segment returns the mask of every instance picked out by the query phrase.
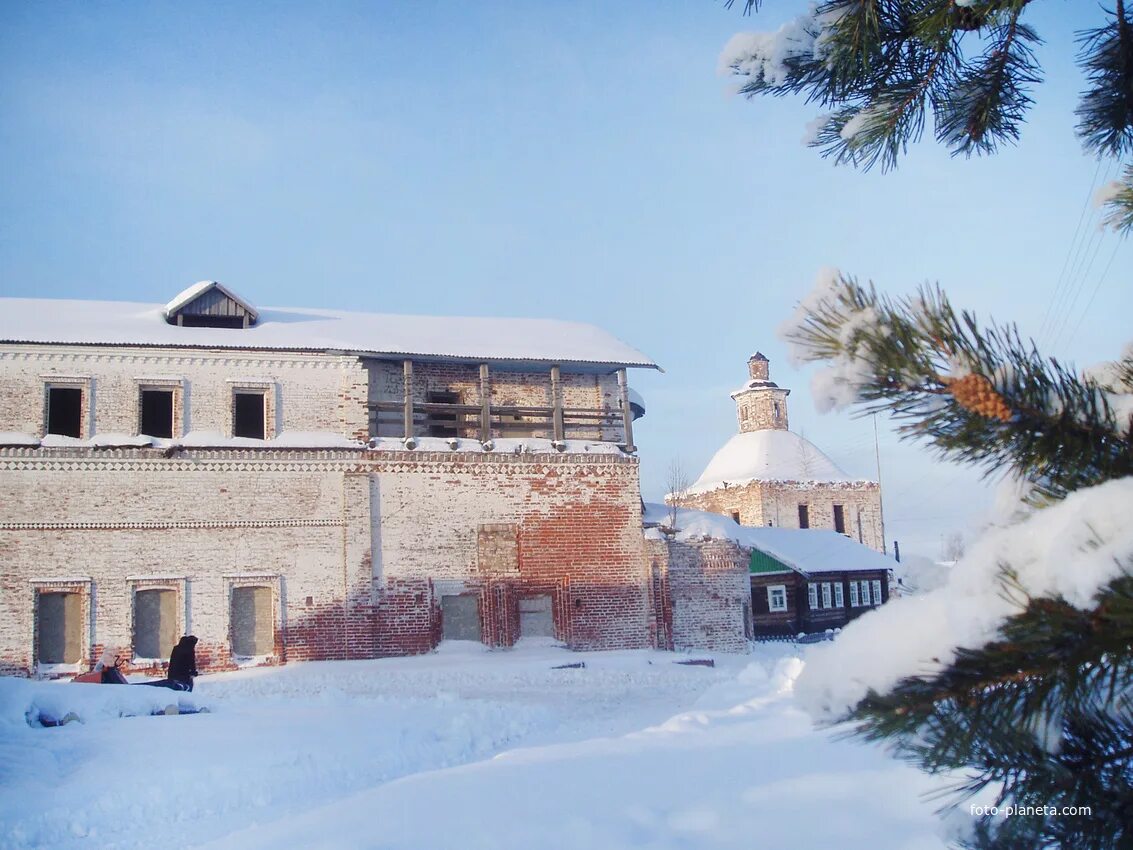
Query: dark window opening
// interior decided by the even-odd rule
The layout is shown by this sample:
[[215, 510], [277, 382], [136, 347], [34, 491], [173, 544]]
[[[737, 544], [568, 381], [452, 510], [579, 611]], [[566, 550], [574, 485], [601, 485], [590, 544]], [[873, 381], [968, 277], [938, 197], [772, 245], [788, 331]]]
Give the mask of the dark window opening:
[[174, 394], [172, 390], [160, 390], [142, 389], [141, 394], [141, 419], [139, 433], [153, 437], [166, 438], [173, 438], [173, 408]]
[[77, 663], [81, 660], [82, 649], [81, 644], [81, 596], [76, 592], [41, 592], [37, 599], [38, 662], [46, 664]]
[[263, 392], [235, 392], [234, 397], [233, 420], [233, 436], [260, 439], [265, 439], [265, 396]]
[[196, 315], [181, 314], [179, 324], [186, 327], [204, 327], [241, 329], [245, 327], [245, 320], [243, 316]]
[[731, 516], [738, 525], [740, 522], [740, 512], [738, 511], [731, 512]]
[[74, 387], [49, 387], [47, 433], [77, 438], [81, 437], [82, 389]]
[[[457, 413], [452, 413], [429, 412], [428, 417], [428, 436], [449, 438], [458, 436]], [[431, 392], [427, 394], [427, 404], [457, 404], [461, 401], [458, 393], [445, 391], [446, 392]]]
[[799, 529], [805, 529], [809, 528], [809, 512], [807, 504], [800, 504], [798, 507], [798, 513]]
[[846, 531], [843, 505], [839, 504], [835, 504], [833, 507], [833, 518], [835, 531], [844, 534]]
[[138, 590], [134, 598], [134, 655], [139, 658], [156, 659], [167, 659], [177, 641], [178, 628], [177, 615], [177, 595], [175, 591], [166, 589]]

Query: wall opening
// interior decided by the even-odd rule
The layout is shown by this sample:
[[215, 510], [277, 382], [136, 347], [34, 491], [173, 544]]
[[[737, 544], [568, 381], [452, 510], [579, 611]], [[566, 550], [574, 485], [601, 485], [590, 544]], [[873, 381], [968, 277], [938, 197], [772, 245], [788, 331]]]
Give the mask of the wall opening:
[[442, 640], [460, 640], [481, 641], [482, 637], [481, 632], [479, 596], [474, 594], [460, 594], [441, 596], [442, 622]]
[[48, 394], [48, 412], [47, 433], [77, 438], [81, 437], [82, 388], [73, 387], [49, 387]]
[[265, 439], [265, 427], [266, 417], [264, 392], [236, 390], [233, 397], [233, 436], [260, 439]]
[[524, 597], [519, 600], [519, 637], [545, 637], [554, 638], [554, 626], [552, 608], [552, 596], [548, 594]]
[[844, 506], [840, 504], [833, 504], [833, 519], [835, 532], [845, 534], [846, 530], [844, 511]]
[[[428, 436], [435, 437], [449, 438], [458, 436], [458, 418], [456, 413], [430, 411], [428, 415], [427, 422], [427, 430]], [[447, 391], [436, 391], [427, 393], [427, 404], [460, 404], [460, 398], [459, 393]]]
[[268, 656], [274, 652], [274, 610], [272, 588], [265, 586], [242, 586], [232, 588], [230, 618], [231, 626], [231, 648], [233, 656], [242, 657]]
[[149, 589], [136, 591], [134, 595], [134, 637], [133, 650], [135, 658], [160, 659], [168, 658], [178, 639], [177, 593], [169, 589]]
[[808, 505], [804, 504], [799, 504], [798, 509], [798, 527], [801, 529], [805, 529], [809, 528], [809, 512]]
[[153, 437], [164, 438], [173, 438], [173, 418], [174, 394], [172, 390], [154, 389], [142, 389], [140, 403], [141, 408], [139, 433]]
[[40, 592], [37, 596], [37, 644], [38, 662], [42, 664], [75, 664], [82, 659], [82, 602], [80, 594], [72, 592]]

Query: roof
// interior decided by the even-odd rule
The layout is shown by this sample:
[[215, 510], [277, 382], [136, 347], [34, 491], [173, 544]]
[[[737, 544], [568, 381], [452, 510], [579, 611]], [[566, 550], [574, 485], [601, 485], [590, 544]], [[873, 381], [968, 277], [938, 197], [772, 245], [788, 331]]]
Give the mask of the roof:
[[688, 492], [697, 493], [718, 489], [727, 484], [736, 485], [754, 481], [843, 482], [860, 481], [849, 476], [807, 439], [790, 431], [774, 429], [735, 434], [712, 458], [701, 475], [691, 486]]
[[168, 307], [200, 295], [204, 281], [184, 291], [168, 305], [130, 302], [0, 298], [0, 342], [221, 348], [226, 349], [336, 351], [374, 355], [431, 357], [473, 360], [589, 364], [609, 366], [659, 368], [649, 357], [593, 325], [548, 319], [436, 317], [290, 308], [259, 308], [257, 323], [249, 328], [181, 327], [166, 322]]
[[837, 572], [891, 571], [897, 562], [833, 530], [756, 527], [743, 529], [743, 544], [750, 546], [782, 564], [806, 575]]
[[[728, 516], [680, 507], [676, 512], [677, 541], [690, 541], [709, 539], [729, 540], [745, 548], [763, 553], [763, 557], [753, 558], [753, 566], [757, 560], [761, 568], [750, 570], [755, 573], [795, 570], [807, 575], [818, 573], [880, 571], [893, 569], [897, 562], [833, 530], [741, 526]], [[644, 519], [649, 526], [669, 525], [672, 516], [672, 507], [657, 503], [646, 503]], [[655, 528], [648, 528], [646, 534], [653, 539], [661, 535]], [[781, 569], [776, 570], [770, 561], [779, 562]]]

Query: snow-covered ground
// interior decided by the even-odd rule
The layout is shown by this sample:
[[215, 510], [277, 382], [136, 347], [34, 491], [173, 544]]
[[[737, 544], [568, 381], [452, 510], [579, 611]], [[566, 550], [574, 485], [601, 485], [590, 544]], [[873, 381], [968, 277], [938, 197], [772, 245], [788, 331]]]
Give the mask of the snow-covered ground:
[[[0, 679], [0, 834], [5, 848], [419, 848], [745, 848], [942, 848], [952, 828], [965, 826], [966, 811], [944, 821], [934, 813], [940, 802], [923, 797], [944, 783], [889, 759], [879, 748], [838, 738], [838, 730], [819, 730], [793, 702], [793, 682], [805, 664], [807, 652], [788, 645], [762, 647], [750, 656], [715, 655], [715, 668], [676, 664], [683, 656], [649, 651], [574, 654], [546, 644], [490, 653], [478, 645], [444, 644], [438, 653], [413, 658], [301, 664], [203, 676], [192, 695], [157, 689]], [[29, 725], [27, 714], [61, 716], [70, 710], [82, 719], [53, 729]], [[171, 703], [209, 708], [209, 713], [150, 717], [149, 710]], [[553, 669], [583, 661], [585, 668]]]

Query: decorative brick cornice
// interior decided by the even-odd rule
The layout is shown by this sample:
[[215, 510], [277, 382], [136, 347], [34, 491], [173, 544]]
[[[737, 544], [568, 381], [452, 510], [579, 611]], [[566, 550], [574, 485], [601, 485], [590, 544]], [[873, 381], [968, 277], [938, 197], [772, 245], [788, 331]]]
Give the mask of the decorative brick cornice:
[[167, 530], [222, 529], [246, 529], [312, 527], [344, 527], [342, 519], [278, 519], [274, 520], [182, 520], [131, 521], [47, 522], [0, 522], [0, 531], [76, 531], [99, 530]]
[[517, 454], [492, 452], [372, 451], [365, 449], [308, 449], [257, 447], [253, 448], [179, 449], [169, 457], [164, 456], [168, 450], [153, 448], [103, 448], [85, 447], [43, 448], [14, 446], [0, 448], [0, 471], [7, 471], [240, 472], [288, 471], [299, 472], [414, 472], [423, 466], [451, 470], [461, 467], [486, 465], [492, 470], [530, 471], [533, 467], [548, 471], [559, 469], [601, 469], [609, 475], [615, 470], [635, 470], [639, 462], [635, 456], [619, 454], [558, 453], [554, 452]]
[[117, 349], [113, 347], [76, 345], [24, 346], [0, 346], [0, 361], [4, 360], [43, 363], [96, 364], [146, 364], [167, 367], [231, 367], [269, 369], [274, 368], [341, 369], [364, 368], [359, 359], [350, 355], [334, 355], [318, 352], [274, 353], [268, 356], [261, 352], [249, 352], [243, 355], [236, 351], [226, 351], [222, 353], [207, 353], [181, 349], [166, 349], [150, 346], [140, 349]]

